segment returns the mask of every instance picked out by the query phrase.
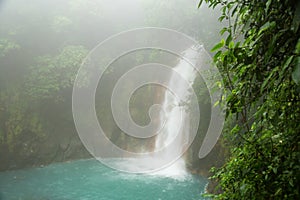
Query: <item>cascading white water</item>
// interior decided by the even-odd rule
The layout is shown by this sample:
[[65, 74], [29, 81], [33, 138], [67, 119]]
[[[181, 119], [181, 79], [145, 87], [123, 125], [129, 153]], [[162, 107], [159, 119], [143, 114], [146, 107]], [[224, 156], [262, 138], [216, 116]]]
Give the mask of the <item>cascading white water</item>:
[[[164, 148], [172, 142], [176, 142], [175, 147], [167, 150], [161, 158], [174, 157], [174, 155], [180, 155], [184, 152], [184, 147], [187, 143], [189, 138], [189, 132], [190, 118], [189, 113], [187, 110], [187, 105], [191, 93], [190, 89], [196, 77], [196, 72], [192, 65], [196, 65], [198, 58], [199, 53], [198, 50], [203, 46], [193, 47], [195, 46], [189, 48], [183, 52], [183, 56], [193, 63], [188, 63], [185, 59], [180, 59], [179, 63], [172, 69], [174, 70], [171, 75], [168, 86], [171, 88], [177, 88], [173, 95], [173, 93], [167, 90], [164, 95], [164, 99], [162, 105], [163, 110], [160, 114], [160, 121], [164, 122], [163, 127], [160, 134], [156, 137], [155, 150], [158, 150]], [[171, 165], [155, 173], [157, 174], [174, 177], [183, 177], [187, 175], [185, 163], [185, 159], [181, 157], [175, 162]], [[180, 102], [175, 96], [181, 96]], [[178, 75], [180, 75], [182, 79], [178, 79]], [[187, 88], [187, 84], [183, 82], [188, 83], [189, 88]], [[175, 137], [179, 137], [175, 140], [174, 139]]]
[[[173, 88], [171, 93], [168, 89], [165, 90], [163, 102], [161, 104], [161, 111], [158, 117], [161, 129], [157, 135], [154, 146], [154, 152], [158, 154], [151, 154], [153, 149], [151, 149], [151, 153], [148, 155], [141, 154], [141, 157], [137, 157], [122, 159], [112, 160], [113, 165], [121, 166], [125, 171], [136, 172], [149, 172], [150, 175], [155, 175], [174, 178], [180, 180], [184, 180], [189, 177], [186, 168], [185, 159], [178, 156], [183, 154], [187, 147], [190, 141], [190, 120], [192, 118], [188, 109], [189, 102], [192, 92], [192, 85], [196, 77], [197, 73], [196, 69], [193, 66], [197, 65], [200, 60], [200, 50], [202, 46], [195, 47], [193, 46], [182, 52], [182, 57], [173, 69], [166, 88]], [[178, 158], [175, 162], [171, 162], [176, 158]], [[162, 167], [169, 163], [170, 165]]]

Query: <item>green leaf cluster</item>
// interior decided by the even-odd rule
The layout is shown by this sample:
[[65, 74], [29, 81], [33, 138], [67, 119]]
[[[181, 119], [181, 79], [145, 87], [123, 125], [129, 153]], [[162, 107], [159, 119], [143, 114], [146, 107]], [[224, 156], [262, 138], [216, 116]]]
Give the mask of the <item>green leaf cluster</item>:
[[27, 90], [30, 95], [38, 99], [53, 98], [57, 100], [61, 99], [62, 94], [59, 92], [63, 92], [67, 89], [72, 88], [76, 75], [76, 74], [88, 51], [82, 46], [66, 46], [60, 51], [58, 55], [52, 56], [42, 56], [37, 59], [37, 64], [31, 67], [31, 72], [28, 77], [27, 86]]
[[[269, 0], [265, 1], [255, 0], [240, 1], [236, 0], [204, 0], [213, 8], [220, 8], [222, 12], [219, 21], [225, 21], [229, 24], [219, 32], [224, 36], [223, 40], [212, 48], [215, 53], [214, 60], [222, 74], [226, 90], [225, 94], [226, 98], [227, 112], [226, 111], [227, 121], [234, 118], [235, 122], [230, 130], [224, 133], [230, 144], [231, 154], [224, 166], [214, 172], [213, 178], [219, 182], [219, 189], [221, 193], [212, 196], [216, 199], [300, 199], [300, 90], [300, 65], [299, 42], [300, 30], [299, 26], [300, 2], [293, 0], [285, 0], [281, 1]], [[200, 1], [200, 6], [204, 1]]]
[[20, 46], [16, 43], [15, 42], [8, 39], [0, 39], [0, 57], [2, 57], [9, 53], [10, 52], [14, 50], [20, 49]]

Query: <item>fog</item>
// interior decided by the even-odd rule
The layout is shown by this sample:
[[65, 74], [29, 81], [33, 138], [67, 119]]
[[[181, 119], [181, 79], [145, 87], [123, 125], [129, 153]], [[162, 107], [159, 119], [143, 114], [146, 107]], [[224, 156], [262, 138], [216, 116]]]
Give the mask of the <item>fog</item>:
[[[206, 50], [210, 50], [220, 38], [218, 31], [222, 25], [218, 22], [219, 10], [213, 11], [204, 6], [197, 8], [198, 1], [188, 0], [117, 0], [113, 1], [105, 0], [90, 1], [82, 0], [2, 0], [0, 4], [0, 156], [1, 160], [0, 169], [5, 170], [50, 164], [50, 163], [91, 157], [82, 144], [75, 129], [72, 112], [72, 91], [75, 78], [80, 66], [90, 51], [106, 39], [116, 34], [133, 29], [148, 27], [155, 27], [171, 29], [187, 35], [202, 44]], [[106, 71], [97, 88], [95, 105], [98, 119], [106, 132], [108, 138], [118, 146], [127, 150], [138, 151], [153, 148], [155, 138], [145, 141], [141, 147], [136, 146], [137, 138], [129, 138], [119, 129], [114, 120], [110, 108], [110, 99], [114, 85], [123, 74], [134, 66], [153, 61], [173, 67], [178, 63], [178, 58], [171, 53], [151, 50], [141, 50], [116, 60]], [[163, 101], [165, 88], [152, 85], [140, 88], [139, 92], [135, 92], [130, 101], [130, 112], [134, 121], [141, 126], [149, 123], [148, 109], [155, 103], [159, 104]], [[197, 141], [198, 145], [188, 156], [192, 166], [201, 142]], [[113, 52], [116, 47], [112, 45], [106, 49]], [[148, 40], [158, 40], [149, 36]], [[128, 45], [132, 41], [126, 41]], [[194, 162], [199, 164], [198, 160]]]

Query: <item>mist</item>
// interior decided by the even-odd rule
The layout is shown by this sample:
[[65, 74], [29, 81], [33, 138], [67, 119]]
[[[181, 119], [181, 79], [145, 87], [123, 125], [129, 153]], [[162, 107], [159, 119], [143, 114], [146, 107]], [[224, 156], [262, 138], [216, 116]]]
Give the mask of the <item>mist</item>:
[[[193, 70], [185, 71], [193, 65], [200, 68], [210, 65], [212, 53], [207, 53], [221, 38], [219, 31], [223, 25], [218, 20], [220, 13], [218, 9], [212, 10], [205, 5], [198, 8], [198, 1], [188, 0], [118, 0], [114, 1], [104, 0], [87, 1], [81, 0], [28, 0], [2, 0], [0, 4], [0, 171], [43, 168], [50, 173], [48, 166], [53, 166], [61, 174], [64, 162], [66, 168], [74, 167], [84, 171], [84, 165], [87, 165], [87, 173], [98, 173], [88, 170], [97, 168], [99, 163], [91, 159], [98, 158], [104, 155], [105, 159], [111, 158], [136, 159], [148, 152], [158, 152], [173, 141], [167, 136], [174, 132], [181, 118], [171, 116], [178, 114], [174, 107], [184, 107], [183, 125], [180, 129], [181, 138], [172, 149], [167, 151], [158, 159], [147, 158], [142, 161], [105, 161], [104, 164], [121, 171], [140, 172], [156, 169], [163, 160], [166, 165], [171, 165], [172, 172], [155, 173], [158, 177], [165, 176], [176, 189], [183, 187], [172, 182], [180, 177], [190, 178], [190, 183], [195, 191], [185, 191], [189, 194], [195, 195], [204, 191], [205, 179], [194, 178], [191, 173], [206, 176], [210, 167], [222, 163], [222, 150], [217, 146], [205, 159], [200, 159], [198, 154], [205, 137], [211, 115], [209, 85], [203, 77], [194, 74]], [[141, 127], [154, 123], [150, 132], [154, 133], [163, 123], [163, 119], [167, 118], [166, 127], [162, 131], [166, 136], [153, 135], [147, 138], [133, 137], [121, 128], [116, 120], [111, 108], [111, 99], [116, 85], [121, 78], [137, 66], [142, 66], [148, 63], [158, 63], [176, 71], [163, 76], [159, 70], [146, 74], [141, 73], [128, 80], [118, 94], [118, 98], [123, 100], [139, 76], [142, 80], [149, 77], [154, 80], [164, 79], [163, 84], [173, 85], [174, 91], [168, 94], [168, 88], [158, 84], [144, 85], [131, 93], [128, 106], [132, 121]], [[97, 130], [89, 129], [92, 136], [86, 140], [79, 132], [78, 125], [88, 127], [93, 125], [90, 115], [94, 113], [80, 101], [74, 102], [74, 92], [77, 87], [83, 96], [90, 94], [90, 87], [99, 69], [110, 59], [114, 59], [107, 68], [102, 70], [103, 76], [98, 81], [94, 95], [94, 108], [96, 117], [105, 135], [104, 140], [99, 140]], [[24, 175], [24, 185], [15, 196], [10, 196], [14, 186], [11, 180], [23, 179], [22, 171], [17, 171], [12, 179], [3, 179], [0, 191], [0, 199], [18, 198], [25, 199], [48, 198], [45, 191], [34, 194], [28, 185], [29, 174]], [[112, 57], [122, 49], [139, 42], [143, 44], [150, 44], [170, 46], [173, 52], [160, 49], [134, 49], [116, 58]], [[127, 40], [104, 43], [110, 39], [131, 31], [133, 31]], [[134, 30], [157, 30], [167, 31], [161, 35], [135, 32]], [[187, 101], [176, 103], [169, 95], [178, 92]], [[123, 154], [113, 154], [114, 149], [107, 146], [109, 140], [119, 149], [125, 150]], [[189, 80], [189, 87], [184, 86], [185, 82], [177, 82], [176, 73]], [[152, 116], [149, 111], [156, 104], [161, 104], [160, 110], [156, 110]], [[170, 156], [174, 155], [179, 161], [173, 166]], [[200, 123], [196, 119], [200, 116], [195, 108], [199, 106], [201, 113]], [[196, 91], [197, 98], [191, 99], [191, 90]], [[81, 115], [79, 123], [74, 122], [75, 115]], [[196, 130], [192, 141], [190, 134], [191, 130]], [[74, 113], [74, 105], [79, 105], [79, 109]], [[198, 185], [203, 185], [202, 191], [196, 189]], [[124, 120], [124, 127], [128, 126], [128, 121]], [[199, 55], [188, 52], [195, 50]], [[78, 181], [74, 174], [68, 174]], [[138, 156], [130, 156], [132, 151]], [[57, 192], [59, 198], [63, 193]], [[58, 199], [53, 196], [48, 199]], [[168, 113], [163, 115], [162, 110]], [[66, 191], [71, 189], [66, 186]], [[43, 180], [48, 178], [41, 176]]]

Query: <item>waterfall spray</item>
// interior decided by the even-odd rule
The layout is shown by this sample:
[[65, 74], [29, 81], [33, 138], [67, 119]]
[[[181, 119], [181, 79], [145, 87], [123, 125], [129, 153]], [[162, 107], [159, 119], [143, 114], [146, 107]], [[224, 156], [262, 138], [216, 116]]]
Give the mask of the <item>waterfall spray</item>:
[[[163, 110], [160, 114], [160, 120], [164, 122], [163, 127], [160, 134], [157, 136], [155, 144], [155, 151], [165, 147], [170, 144], [174, 139], [175, 144], [175, 148], [168, 148], [168, 151], [161, 155], [161, 159], [176, 155], [183, 154], [184, 148], [187, 143], [189, 139], [189, 135], [190, 115], [188, 111], [188, 107], [189, 99], [191, 91], [188, 89], [186, 84], [183, 84], [183, 81], [187, 81], [191, 88], [196, 76], [197, 72], [193, 66], [196, 65], [199, 55], [199, 49], [203, 48], [201, 46], [193, 46], [189, 48], [183, 52], [183, 57], [190, 58], [188, 59], [194, 63], [188, 63], [185, 59], [181, 58], [178, 63], [173, 69], [169, 82], [168, 86], [173, 86], [176, 90], [174, 94], [167, 90], [165, 91], [164, 98], [162, 105]], [[155, 173], [168, 176], [184, 176], [187, 174], [186, 170], [185, 161], [183, 157], [181, 157], [169, 166]], [[185, 98], [179, 100], [176, 97], [176, 93]], [[179, 81], [175, 75], [176, 73], [183, 77]]]

